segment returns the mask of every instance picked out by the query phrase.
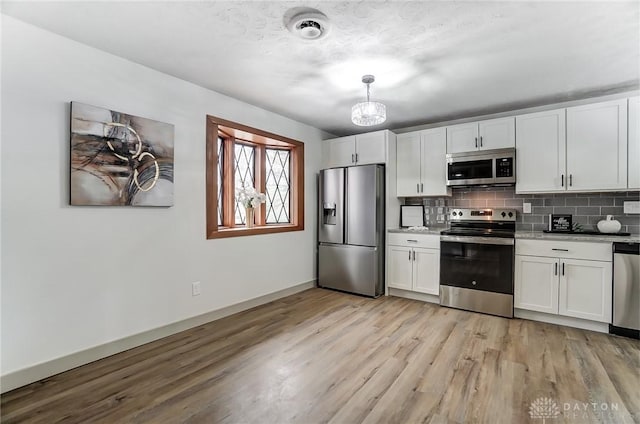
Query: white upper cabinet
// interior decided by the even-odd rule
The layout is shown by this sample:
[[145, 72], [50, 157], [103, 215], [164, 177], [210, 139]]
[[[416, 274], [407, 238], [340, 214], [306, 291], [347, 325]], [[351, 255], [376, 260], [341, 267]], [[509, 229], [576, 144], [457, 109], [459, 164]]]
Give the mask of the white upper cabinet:
[[623, 189], [627, 189], [627, 99], [623, 99], [567, 108], [567, 158], [568, 190], [577, 191]]
[[438, 128], [397, 135], [397, 197], [418, 196], [447, 196], [452, 194], [446, 185], [446, 128]]
[[447, 127], [447, 153], [456, 153], [473, 151], [487, 149], [495, 149], [515, 147], [515, 117], [507, 117], [455, 125]]
[[473, 123], [460, 124], [446, 127], [446, 153], [452, 153], [467, 152], [477, 150], [478, 148], [478, 122], [471, 122]]
[[396, 159], [397, 161], [397, 197], [418, 196], [420, 192], [421, 170], [421, 132], [417, 131], [398, 135], [396, 147], [397, 155]]
[[479, 127], [479, 149], [493, 149], [510, 148], [515, 147], [515, 117], [507, 117], [481, 121], [478, 123]]
[[327, 158], [324, 165], [328, 168], [347, 166], [353, 165], [355, 161], [355, 136], [349, 136], [325, 141], [327, 150]]
[[325, 141], [325, 157], [323, 162], [324, 168], [329, 168], [369, 164], [386, 163], [387, 159], [388, 133], [386, 130], [369, 133], [361, 134], [353, 136], [342, 137]]
[[516, 116], [516, 192], [550, 192], [566, 190], [566, 148], [565, 109], [560, 109]]
[[640, 189], [640, 97], [636, 96], [628, 99], [628, 189]]
[[355, 136], [356, 150], [356, 164], [360, 165], [382, 163], [386, 163], [387, 159], [386, 151], [387, 149], [388, 135], [388, 131], [378, 131], [376, 132], [361, 134]]

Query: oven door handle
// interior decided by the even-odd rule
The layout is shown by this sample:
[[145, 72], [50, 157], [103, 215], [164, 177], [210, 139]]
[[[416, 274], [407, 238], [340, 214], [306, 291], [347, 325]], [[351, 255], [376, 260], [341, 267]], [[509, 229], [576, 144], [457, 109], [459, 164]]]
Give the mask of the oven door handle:
[[463, 236], [443, 235], [440, 237], [440, 241], [447, 242], [472, 243], [477, 244], [504, 245], [515, 245], [513, 238], [488, 237], [468, 236]]

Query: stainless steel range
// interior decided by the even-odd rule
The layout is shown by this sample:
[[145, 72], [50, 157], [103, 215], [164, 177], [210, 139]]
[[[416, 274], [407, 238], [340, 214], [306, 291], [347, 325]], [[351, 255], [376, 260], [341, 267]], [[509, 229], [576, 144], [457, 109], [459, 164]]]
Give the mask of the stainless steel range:
[[517, 211], [506, 209], [451, 209], [450, 214], [450, 228], [441, 232], [440, 281], [440, 305], [511, 318], [513, 317], [515, 224]]

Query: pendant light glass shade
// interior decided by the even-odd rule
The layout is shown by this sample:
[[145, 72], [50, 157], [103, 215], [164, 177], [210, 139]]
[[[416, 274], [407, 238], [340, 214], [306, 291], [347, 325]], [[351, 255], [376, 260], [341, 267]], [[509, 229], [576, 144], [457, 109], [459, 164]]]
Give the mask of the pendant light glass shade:
[[370, 101], [370, 85], [375, 79], [373, 75], [366, 75], [362, 77], [362, 82], [366, 84], [367, 88], [367, 101], [355, 104], [352, 108], [351, 118], [353, 123], [359, 126], [371, 126], [383, 123], [386, 119], [386, 106], [382, 103]]

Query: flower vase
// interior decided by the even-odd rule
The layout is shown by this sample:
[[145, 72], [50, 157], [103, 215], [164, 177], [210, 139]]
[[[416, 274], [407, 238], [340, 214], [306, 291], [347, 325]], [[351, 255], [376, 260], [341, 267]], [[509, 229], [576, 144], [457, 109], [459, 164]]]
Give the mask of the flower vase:
[[250, 207], [246, 207], [246, 214], [245, 218], [246, 228], [253, 228], [254, 226], [254, 208]]

